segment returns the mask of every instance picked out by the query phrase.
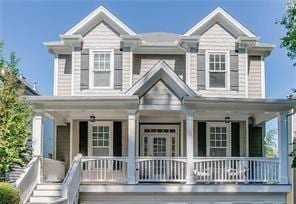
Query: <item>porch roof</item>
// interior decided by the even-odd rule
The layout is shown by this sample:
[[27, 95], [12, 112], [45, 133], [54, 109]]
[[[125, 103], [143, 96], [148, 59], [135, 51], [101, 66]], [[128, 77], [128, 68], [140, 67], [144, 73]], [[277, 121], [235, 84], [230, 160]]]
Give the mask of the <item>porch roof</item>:
[[34, 96], [30, 96], [25, 98], [33, 107], [34, 111], [43, 110], [49, 111], [54, 110], [69, 110], [67, 111], [76, 110], [99, 109], [137, 109], [139, 102], [138, 96], [37, 96], [39, 97]]
[[191, 109], [198, 109], [196, 110], [204, 109], [215, 110], [236, 111], [234, 110], [241, 111], [246, 111], [267, 112], [286, 112], [296, 108], [296, 100], [290, 99], [261, 99], [239, 98], [235, 98], [213, 97], [196, 97], [184, 96], [182, 102], [186, 108]]

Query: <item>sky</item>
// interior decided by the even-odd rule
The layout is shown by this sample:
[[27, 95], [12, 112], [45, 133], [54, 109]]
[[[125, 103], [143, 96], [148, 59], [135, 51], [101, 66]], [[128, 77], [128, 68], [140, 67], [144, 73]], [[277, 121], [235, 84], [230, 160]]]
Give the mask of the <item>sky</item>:
[[47, 49], [43, 46], [43, 42], [48, 41], [59, 40], [59, 35], [65, 32], [77, 23], [83, 18], [102, 4], [137, 33], [150, 32], [170, 32], [182, 34], [213, 10], [219, 6], [228, 11], [231, 15], [259, 37], [261, 42], [275, 44], [276, 46], [272, 53], [266, 60], [266, 94], [267, 98], [284, 98], [290, 93], [290, 89], [296, 86], [296, 67], [292, 66], [292, 62], [286, 55], [286, 50], [280, 47], [280, 38], [284, 36], [285, 32], [284, 28], [275, 22], [281, 18], [285, 11], [285, 1], [275, 0], [239, 0], [230, 0], [218, 1], [212, 0], [190, 1], [106, 1], [75, 0], [73, 1], [62, 0], [42, 1], [34, 0], [0, 0], [0, 37], [4, 42], [4, 52], [7, 57], [11, 51], [14, 51], [20, 59], [20, 64], [19, 68], [29, 82], [37, 81], [37, 88], [45, 95], [52, 95], [53, 89], [53, 56], [48, 53]]

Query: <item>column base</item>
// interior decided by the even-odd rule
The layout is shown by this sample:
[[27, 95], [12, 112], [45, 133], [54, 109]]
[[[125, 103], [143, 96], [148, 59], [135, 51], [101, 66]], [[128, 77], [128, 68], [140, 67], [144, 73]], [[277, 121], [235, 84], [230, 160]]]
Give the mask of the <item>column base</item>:
[[195, 184], [194, 177], [192, 176], [187, 176], [186, 179], [186, 184]]

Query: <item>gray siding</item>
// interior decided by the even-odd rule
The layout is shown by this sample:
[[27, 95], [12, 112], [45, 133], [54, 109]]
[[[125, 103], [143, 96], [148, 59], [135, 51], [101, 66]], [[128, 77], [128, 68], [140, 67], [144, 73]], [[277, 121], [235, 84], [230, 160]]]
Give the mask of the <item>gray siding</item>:
[[140, 102], [141, 105], [181, 105], [181, 103], [179, 99], [173, 94], [171, 90], [169, 90], [165, 84], [161, 81], [159, 81], [143, 96], [141, 97]]
[[57, 126], [56, 146], [56, 158], [57, 160], [64, 161], [66, 165], [66, 169], [70, 168], [69, 167], [70, 159], [70, 124], [67, 124], [67, 126]]
[[133, 84], [137, 81], [155, 65], [160, 61], [163, 60], [171, 67], [179, 77], [185, 81], [186, 72], [185, 55], [134, 55], [133, 60]]
[[[231, 82], [232, 85], [230, 90], [204, 90], [202, 86], [204, 82], [200, 81], [198, 74], [200, 73], [194, 74], [196, 72], [192, 66], [195, 66], [195, 62], [197, 63], [197, 67], [199, 67], [198, 55], [191, 54], [192, 61], [191, 59], [191, 73], [190, 75], [191, 79], [191, 85], [192, 89], [202, 96], [209, 97], [229, 97], [244, 98], [247, 96], [246, 89], [246, 79], [247, 69], [246, 71], [247, 56], [244, 50], [239, 50], [237, 60], [238, 58], [238, 73], [235, 73], [233, 69], [231, 72], [232, 76], [236, 75], [236, 80]], [[237, 49], [236, 42], [236, 38], [223, 27], [219, 24], [215, 24], [201, 35], [199, 46], [199, 50], [214, 51], [233, 51]], [[199, 72], [198, 69], [200, 68], [197, 68], [197, 72]], [[235, 85], [238, 84], [238, 86]]]
[[262, 80], [261, 56], [249, 56], [248, 69], [248, 97], [251, 98], [262, 98]]
[[[83, 50], [91, 49], [98, 50], [104, 50], [109, 49], [118, 50], [120, 47], [120, 37], [118, 33], [114, 31], [111, 27], [104, 22], [100, 22], [100, 23], [87, 33], [83, 36], [84, 40], [83, 46]], [[92, 95], [96, 96], [103, 95], [118, 95], [122, 92], [119, 90], [108, 90], [88, 89], [88, 86], [85, 85], [86, 80], [86, 73], [84, 73], [84, 77], [82, 80], [81, 76], [82, 72], [86, 72], [85, 69], [81, 70], [81, 51], [76, 50], [73, 54], [74, 62], [74, 72], [73, 70], [74, 78], [74, 86], [73, 95]], [[118, 77], [118, 66], [116, 66], [116, 80]], [[116, 84], [115, 88], [117, 88], [121, 85]], [[116, 82], [120, 82], [117, 79]]]
[[71, 82], [72, 72], [72, 62], [71, 55], [60, 54], [58, 57], [58, 67], [57, 86], [57, 95], [62, 96], [67, 96], [71, 95], [71, 86], [72, 86]]

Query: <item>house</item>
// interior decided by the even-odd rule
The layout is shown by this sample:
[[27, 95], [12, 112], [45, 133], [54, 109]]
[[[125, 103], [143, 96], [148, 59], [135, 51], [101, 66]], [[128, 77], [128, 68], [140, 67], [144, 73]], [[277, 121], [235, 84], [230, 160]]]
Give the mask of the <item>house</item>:
[[[54, 96], [32, 96], [27, 99], [33, 106], [35, 113], [33, 124], [33, 152], [35, 156], [23, 177], [18, 182], [23, 202], [35, 203], [211, 203], [286, 203], [292, 182], [289, 176], [289, 143], [291, 132], [290, 119], [295, 100], [289, 99], [265, 99], [265, 61], [275, 45], [262, 43], [258, 37], [221, 8], [217, 8], [191, 28], [185, 34], [163, 33], [136, 33], [104, 7], [100, 6], [76, 25], [60, 36], [61, 40], [43, 43], [54, 57]], [[43, 121], [44, 116], [52, 117], [55, 122], [55, 140], [53, 160], [44, 163], [42, 159]], [[264, 154], [264, 141], [265, 122], [278, 117], [278, 158], [266, 158]]]

